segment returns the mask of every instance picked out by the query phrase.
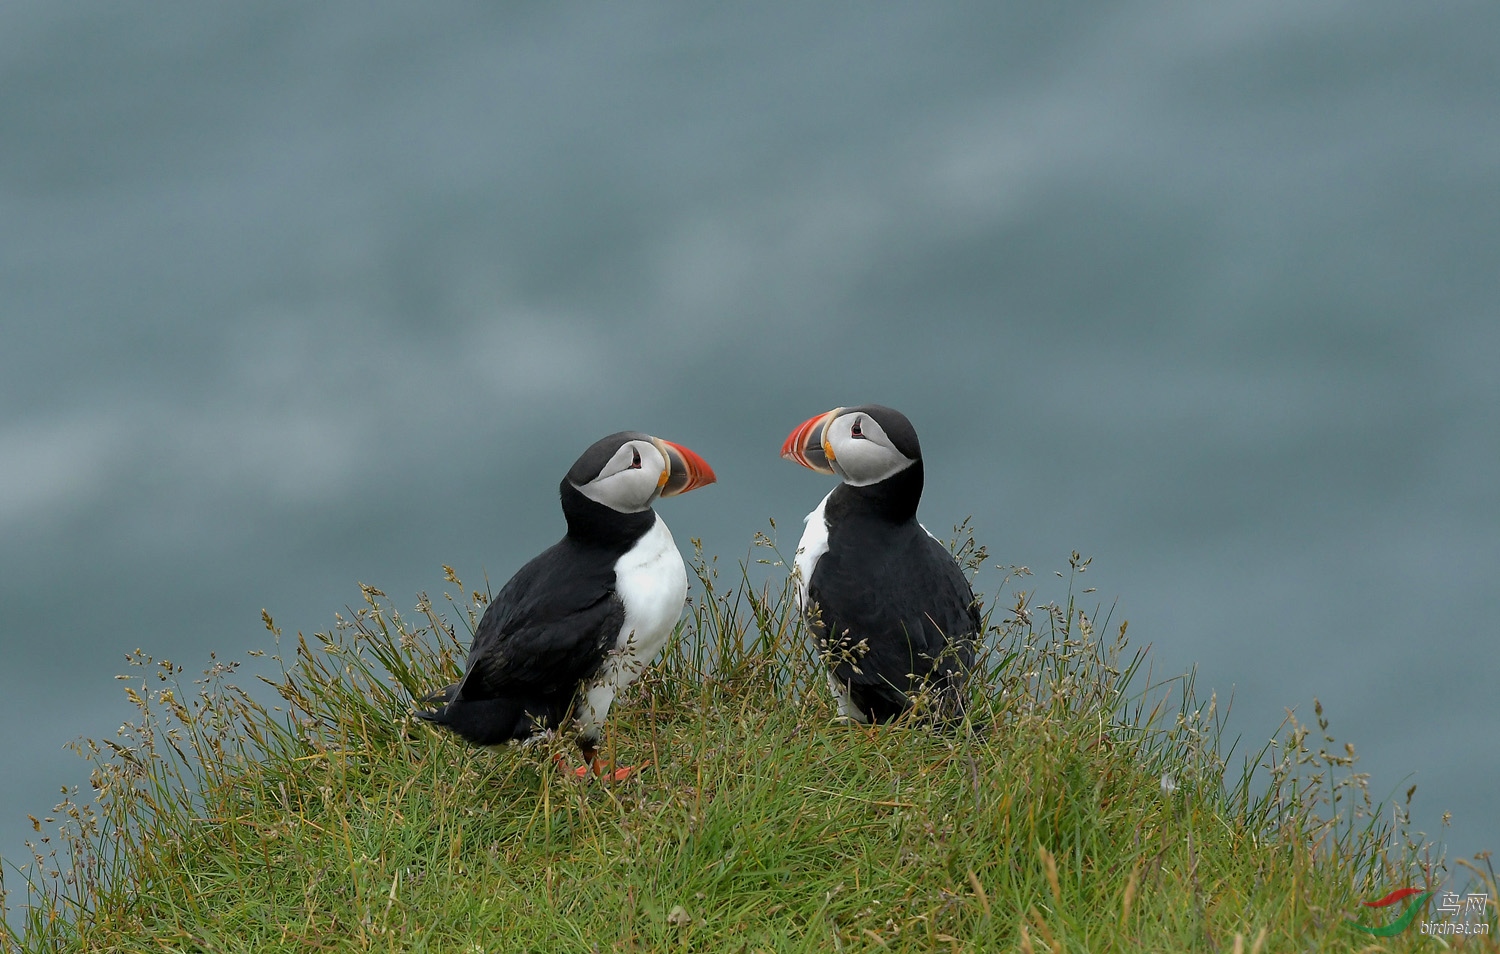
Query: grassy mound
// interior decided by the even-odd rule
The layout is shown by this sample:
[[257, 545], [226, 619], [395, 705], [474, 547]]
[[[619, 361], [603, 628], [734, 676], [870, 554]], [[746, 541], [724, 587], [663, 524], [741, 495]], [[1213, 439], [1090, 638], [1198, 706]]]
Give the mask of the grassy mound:
[[[1190, 675], [1151, 684], [1121, 625], [1107, 627], [1075, 604], [1075, 583], [1088, 564], [1075, 555], [1065, 595], [1041, 605], [1018, 567], [1005, 580], [1014, 590], [993, 608], [974, 711], [985, 733], [937, 734], [917, 724], [870, 728], [838, 722], [787, 587], [753, 587], [743, 566], [728, 585], [700, 555], [692, 607], [668, 653], [616, 702], [604, 743], [618, 763], [648, 766], [620, 784], [563, 777], [552, 758], [576, 755], [569, 741], [477, 751], [411, 718], [411, 698], [455, 678], [484, 599], [447, 572], [453, 593], [405, 618], [378, 589], [363, 587], [364, 605], [325, 634], [283, 643], [271, 679], [282, 705], [268, 709], [232, 683], [238, 664], [220, 664], [186, 685], [181, 667], [138, 654], [128, 692], [141, 714], [115, 741], [85, 743], [98, 799], [64, 801], [62, 835], [36, 843], [37, 861], [24, 871], [26, 910], [2, 943], [11, 950], [851, 951], [1358, 950], [1376, 940], [1392, 951], [1433, 943], [1415, 930], [1379, 940], [1352, 927], [1361, 902], [1406, 884], [1429, 885], [1444, 872], [1403, 834], [1401, 809], [1373, 806], [1349, 747], [1334, 752], [1320, 708], [1316, 728], [1290, 721], [1274, 742], [1226, 782], [1217, 703], [1196, 700]], [[972, 570], [986, 557], [961, 535], [954, 545]], [[1493, 950], [1494, 907], [1485, 916], [1492, 935], [1467, 942]]]

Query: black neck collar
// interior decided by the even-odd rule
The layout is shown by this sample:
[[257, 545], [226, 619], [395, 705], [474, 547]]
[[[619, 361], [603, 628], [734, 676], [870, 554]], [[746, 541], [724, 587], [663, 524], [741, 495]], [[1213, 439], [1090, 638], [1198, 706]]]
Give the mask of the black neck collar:
[[924, 483], [923, 463], [919, 458], [910, 466], [879, 482], [861, 488], [842, 482], [829, 500], [830, 517], [841, 511], [856, 511], [895, 523], [903, 523], [915, 519]]
[[565, 478], [560, 485], [561, 504], [568, 526], [567, 537], [579, 544], [624, 552], [634, 545], [655, 523], [657, 517], [651, 508], [635, 513], [622, 513], [588, 498]]

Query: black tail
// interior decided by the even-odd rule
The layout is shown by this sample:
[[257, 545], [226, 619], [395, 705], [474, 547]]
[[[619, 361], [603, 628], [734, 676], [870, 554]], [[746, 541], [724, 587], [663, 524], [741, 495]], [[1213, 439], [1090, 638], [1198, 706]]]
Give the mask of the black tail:
[[556, 705], [544, 700], [505, 698], [475, 700], [459, 697], [459, 684], [453, 684], [425, 698], [421, 704], [437, 707], [429, 710], [419, 709], [414, 713], [417, 717], [449, 729], [474, 745], [495, 745], [528, 738], [540, 731], [558, 727], [564, 714]]
[[926, 678], [918, 679], [909, 689], [902, 689], [888, 683], [862, 684], [849, 684], [850, 700], [876, 724], [892, 722], [912, 715], [917, 722], [931, 725], [944, 732], [957, 733], [967, 725], [975, 737], [984, 738], [988, 730], [987, 723], [969, 720], [967, 700], [967, 672], [956, 667], [929, 673]]
[[457, 695], [462, 683], [460, 682], [445, 687], [421, 699], [419, 705], [431, 707], [430, 709], [420, 709], [415, 712], [416, 716], [427, 721], [438, 722], [442, 711]]

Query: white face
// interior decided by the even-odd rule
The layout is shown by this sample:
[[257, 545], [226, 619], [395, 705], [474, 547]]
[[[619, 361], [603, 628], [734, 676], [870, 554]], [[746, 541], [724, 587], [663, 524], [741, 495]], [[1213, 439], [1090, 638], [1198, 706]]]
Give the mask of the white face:
[[669, 465], [665, 456], [651, 441], [636, 439], [624, 443], [604, 466], [596, 478], [576, 488], [587, 497], [618, 512], [629, 513], [644, 511], [652, 505], [664, 484]]
[[824, 436], [826, 444], [832, 449], [829, 463], [844, 482], [856, 486], [865, 486], [879, 482], [916, 463], [896, 449], [878, 423], [868, 414], [861, 412], [849, 412], [836, 417], [827, 425]]

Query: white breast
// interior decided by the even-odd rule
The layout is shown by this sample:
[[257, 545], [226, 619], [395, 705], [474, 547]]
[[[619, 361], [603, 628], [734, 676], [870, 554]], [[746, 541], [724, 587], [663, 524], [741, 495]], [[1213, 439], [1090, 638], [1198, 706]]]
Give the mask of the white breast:
[[[797, 548], [794, 561], [796, 589], [799, 611], [806, 612], [807, 593], [813, 573], [819, 560], [828, 551], [829, 535], [824, 511], [832, 493], [831, 491], [805, 519], [805, 529]], [[839, 716], [867, 724], [870, 717], [854, 705], [847, 686], [840, 684], [830, 670], [826, 674], [828, 684], [835, 700]]]
[[805, 519], [805, 528], [797, 548], [794, 559], [796, 582], [796, 593], [799, 610], [806, 611], [806, 595], [817, 561], [828, 551], [828, 530], [824, 514], [832, 490], [819, 504]]
[[616, 591], [625, 608], [625, 618], [614, 648], [599, 675], [587, 688], [578, 718], [580, 734], [586, 738], [596, 737], [617, 691], [630, 684], [662, 649], [681, 615], [686, 601], [687, 579], [685, 565], [666, 524], [657, 516], [655, 524], [615, 565]]

